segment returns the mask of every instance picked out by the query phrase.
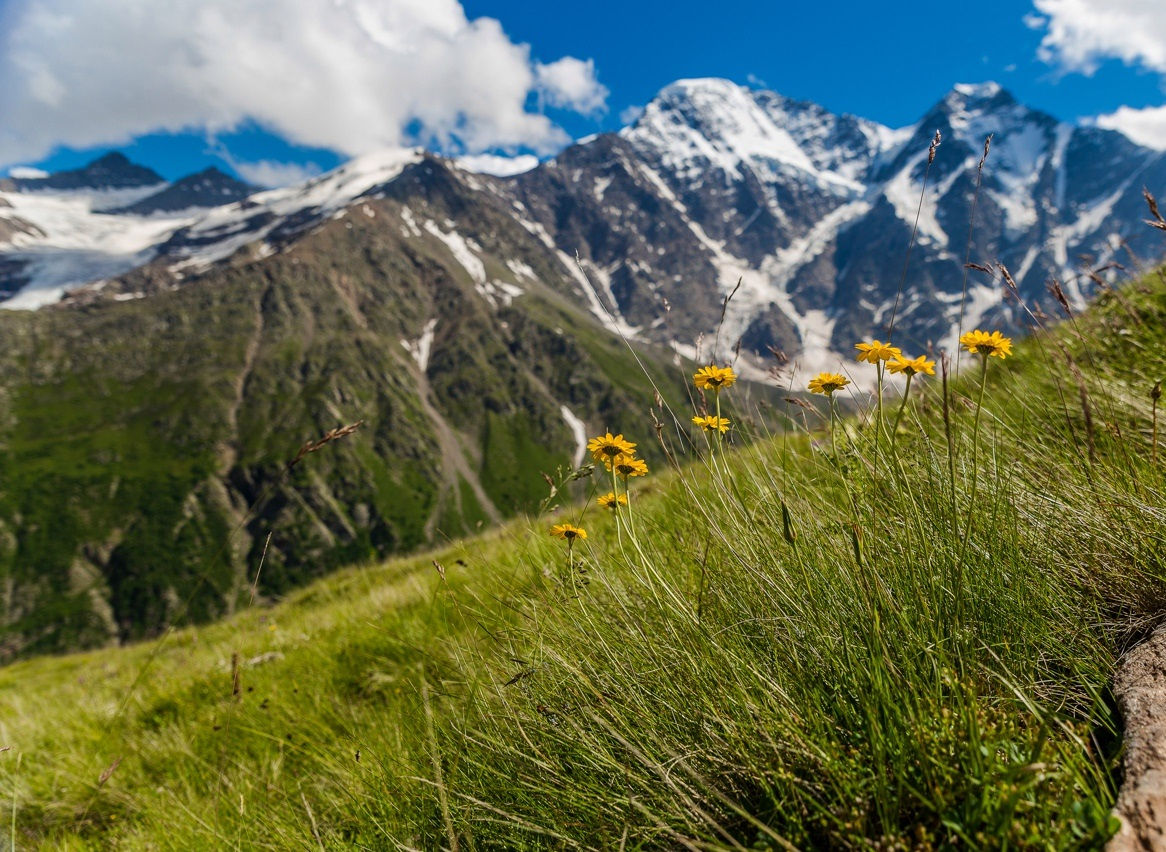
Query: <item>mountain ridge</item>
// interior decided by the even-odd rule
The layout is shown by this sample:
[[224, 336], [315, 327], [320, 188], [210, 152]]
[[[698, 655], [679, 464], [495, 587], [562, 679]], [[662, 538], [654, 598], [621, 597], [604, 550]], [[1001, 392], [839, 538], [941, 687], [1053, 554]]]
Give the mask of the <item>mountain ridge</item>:
[[[475, 177], [489, 194], [506, 196], [537, 211], [556, 210], [552, 220], [534, 218], [555, 253], [580, 254], [601, 295], [591, 312], [608, 325], [687, 352], [719, 322], [720, 305], [739, 279], [743, 284], [726, 316], [732, 342], [742, 341], [742, 369], [764, 379], [769, 349], [840, 360], [855, 329], [895, 319], [915, 347], [951, 347], [961, 317], [1016, 325], [1021, 321], [998, 303], [998, 282], [974, 280], [965, 288], [964, 254], [986, 266], [1004, 262], [1027, 295], [1036, 295], [1055, 276], [1075, 303], [1081, 303], [1095, 285], [1074, 259], [1088, 253], [1101, 268], [1118, 259], [1114, 245], [1136, 235], [1141, 202], [1134, 178], [1166, 189], [1166, 154], [1141, 148], [1115, 131], [1073, 126], [1022, 104], [997, 83], [956, 84], [913, 125], [896, 129], [762, 89], [751, 89], [717, 77], [677, 80], [661, 90], [631, 125], [570, 146], [556, 157], [508, 177]], [[144, 233], [116, 263], [97, 264], [100, 280], [166, 258], [180, 281], [196, 275], [251, 241], [262, 251], [276, 250], [329, 210], [353, 203], [371, 187], [344, 190], [344, 174], [360, 173], [363, 162], [411, 156], [388, 151], [354, 160], [303, 185], [253, 195]], [[613, 177], [597, 168], [603, 154], [615, 151], [609, 135], [628, 143], [619, 156], [634, 164], [638, 203], [678, 212], [680, 228], [625, 222], [599, 198]], [[588, 246], [567, 213], [612, 220], [613, 230], [631, 226], [631, 232], [608, 243], [650, 246], [631, 266], [602, 245]], [[12, 251], [0, 250], [0, 262], [15, 270], [5, 286], [12, 293], [54, 255], [37, 256], [34, 237], [10, 223]], [[9, 306], [33, 306], [83, 284], [66, 281], [82, 264], [71, 262], [45, 276], [44, 297], [26, 289]], [[895, 264], [859, 257], [861, 245], [877, 245], [882, 256], [905, 252], [915, 233], [915, 263], [901, 294]], [[680, 337], [665, 338], [665, 304], [701, 303]], [[556, 187], [571, 199], [533, 199], [531, 186], [549, 191], [559, 167], [573, 170], [572, 184]], [[974, 229], [969, 219], [977, 165], [992, 134]], [[3, 217], [47, 231], [32, 215], [22, 217], [19, 198]], [[312, 188], [335, 183], [336, 198], [312, 199]], [[925, 161], [935, 131], [943, 137], [933, 167]], [[1111, 172], [1135, 172], [1114, 196]], [[577, 148], [601, 145], [600, 157], [583, 157]], [[577, 283], [576, 296], [592, 300], [586, 284]], [[903, 300], [907, 308], [901, 315], [890, 308]], [[920, 204], [924, 174], [929, 188]]]

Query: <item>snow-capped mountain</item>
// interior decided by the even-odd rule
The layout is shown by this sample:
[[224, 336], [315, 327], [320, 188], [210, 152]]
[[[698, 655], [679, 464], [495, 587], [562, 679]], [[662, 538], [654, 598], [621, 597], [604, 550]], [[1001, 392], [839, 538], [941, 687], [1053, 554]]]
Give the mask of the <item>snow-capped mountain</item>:
[[[1159, 194], [1166, 190], [1166, 155], [1137, 146], [1118, 132], [1068, 125], [1020, 104], [996, 84], [957, 85], [915, 125], [897, 130], [721, 80], [682, 80], [664, 89], [630, 128], [568, 149], [555, 160], [514, 179], [522, 205], [563, 251], [578, 251], [608, 297], [610, 314], [647, 336], [686, 351], [700, 333], [710, 336], [719, 322], [723, 299], [735, 290], [720, 336], [723, 350], [741, 344], [746, 364], [763, 367], [772, 348], [800, 358], [806, 369], [819, 369], [832, 353], [849, 353], [854, 339], [887, 333], [893, 314], [896, 340], [915, 348], [952, 344], [959, 326], [1014, 321], [999, 284], [974, 271], [964, 293], [965, 259], [982, 265], [1005, 264], [1028, 299], [1044, 298], [1047, 279], [1057, 277], [1073, 299], [1082, 299], [1093, 286], [1086, 271], [1114, 262], [1132, 263], [1127, 244], [1148, 260], [1161, 256], [1161, 247], [1143, 225], [1142, 185]], [[978, 168], [988, 135], [992, 137], [968, 248], [969, 228]], [[917, 215], [917, 234], [901, 293], [897, 292]], [[937, 130], [942, 140], [929, 170], [927, 159]]]
[[[396, 176], [407, 163], [420, 160], [420, 150], [391, 150], [355, 159], [329, 173], [294, 187], [263, 191], [211, 169], [168, 184], [151, 171], [131, 164], [120, 154], [108, 154], [83, 169], [59, 173], [40, 179], [12, 179], [0, 184], [0, 296], [8, 297], [0, 306], [11, 308], [37, 308], [57, 302], [66, 293], [88, 284], [92, 288], [152, 262], [162, 262], [177, 283], [251, 244], [261, 256]], [[127, 298], [136, 294], [115, 290], [116, 297]]]
[[[1047, 279], [1057, 277], [1073, 299], [1083, 299], [1094, 285], [1084, 270], [1161, 254], [1142, 226], [1141, 186], [1166, 195], [1166, 154], [1139, 147], [1115, 131], [1069, 125], [1023, 105], [994, 83], [956, 86], [915, 125], [898, 129], [718, 79], [681, 80], [663, 89], [631, 126], [577, 143], [547, 163], [488, 169], [505, 177], [471, 173], [473, 158], [450, 165], [461, 181], [493, 203], [500, 201], [542, 245], [569, 289], [610, 329], [693, 353], [702, 338], [720, 340], [722, 357], [740, 345], [742, 367], [762, 376], [777, 350], [808, 369], [820, 369], [863, 336], [887, 334], [893, 318], [895, 339], [910, 347], [951, 346], [960, 325], [1014, 322], [998, 282], [964, 264], [1005, 264], [1028, 300], [1043, 298]], [[86, 169], [113, 175], [100, 181], [72, 172], [0, 187], [0, 288], [16, 295], [7, 306], [34, 306], [55, 300], [60, 293], [149, 264], [160, 287], [176, 285], [245, 249], [247, 259], [262, 259], [363, 198], [383, 194], [405, 167], [428, 157], [421, 151], [392, 151], [361, 158], [298, 187], [255, 193], [212, 208], [215, 191], [191, 193], [148, 184], [150, 171], [107, 156]], [[473, 230], [473, 209], [449, 231]], [[107, 293], [123, 298], [136, 294], [114, 284]], [[724, 299], [734, 292], [717, 338]], [[941, 143], [928, 163], [937, 130]], [[982, 187], [975, 192], [982, 158]]]

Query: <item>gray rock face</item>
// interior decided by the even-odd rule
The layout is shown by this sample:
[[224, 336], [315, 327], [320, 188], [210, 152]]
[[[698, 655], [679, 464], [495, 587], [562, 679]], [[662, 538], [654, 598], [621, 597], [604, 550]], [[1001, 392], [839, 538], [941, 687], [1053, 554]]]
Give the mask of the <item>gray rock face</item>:
[[1114, 686], [1125, 726], [1124, 781], [1114, 810], [1121, 820], [1123, 826], [1106, 847], [1109, 852], [1149, 852], [1166, 849], [1166, 628], [1160, 627], [1148, 640], [1129, 652], [1119, 665]]
[[211, 167], [200, 172], [181, 178], [157, 193], [133, 204], [106, 212], [145, 215], [161, 212], [170, 212], [186, 210], [193, 208], [210, 208], [239, 201], [258, 191], [258, 187], [236, 179], [215, 168]]
[[[763, 358], [771, 347], [817, 360], [830, 351], [847, 354], [858, 337], [889, 335], [893, 316], [895, 341], [914, 349], [953, 344], [958, 327], [985, 324], [1016, 329], [1024, 317], [1004, 302], [1001, 281], [964, 268], [965, 259], [987, 266], [1006, 265], [1029, 301], [1045, 299], [1048, 279], [1059, 278], [1071, 299], [1083, 300], [1096, 284], [1085, 271], [1117, 262], [1127, 266], [1159, 250], [1145, 232], [1141, 186], [1166, 193], [1166, 155], [1139, 147], [1117, 132], [1070, 126], [1024, 106], [995, 84], [957, 86], [914, 126], [897, 130], [721, 80], [688, 80], [666, 87], [633, 125], [616, 134], [598, 137], [511, 181], [516, 198], [561, 249], [589, 261], [598, 280], [610, 283], [611, 309], [651, 339], [682, 344], [716, 329], [724, 297], [742, 282], [726, 317], [723, 339]], [[988, 135], [993, 136], [977, 197], [978, 167]], [[937, 129], [943, 140], [929, 169], [928, 150]], [[904, 260], [915, 230], [915, 242], [904, 278]], [[1125, 274], [1112, 268], [1099, 273], [1104, 280]]]

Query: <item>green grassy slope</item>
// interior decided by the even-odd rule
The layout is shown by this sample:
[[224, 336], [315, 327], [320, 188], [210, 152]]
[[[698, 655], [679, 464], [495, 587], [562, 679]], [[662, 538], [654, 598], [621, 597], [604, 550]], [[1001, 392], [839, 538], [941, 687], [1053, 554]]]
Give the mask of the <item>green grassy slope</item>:
[[[806, 415], [811, 434], [793, 433], [650, 477], [634, 494], [634, 532], [588, 508], [574, 566], [543, 520], [520, 521], [425, 556], [340, 572], [272, 607], [253, 606], [214, 626], [179, 630], [154, 643], [10, 665], [0, 678], [0, 810], [11, 812], [17, 845], [79, 849], [300, 848], [787, 848], [1100, 847], [1110, 830], [1119, 733], [1107, 692], [1115, 654], [1160, 619], [1166, 600], [1166, 463], [1150, 461], [1151, 386], [1166, 373], [1166, 285], [1152, 278], [1103, 299], [1087, 316], [1021, 343], [1012, 359], [991, 362], [979, 434], [974, 434], [978, 368], [969, 369], [948, 398], [949, 445], [939, 379], [921, 380], [892, 453], [861, 420], [840, 428], [835, 456], [822, 420]], [[686, 460], [672, 426], [664, 435]], [[518, 431], [490, 451], [522, 442]]]

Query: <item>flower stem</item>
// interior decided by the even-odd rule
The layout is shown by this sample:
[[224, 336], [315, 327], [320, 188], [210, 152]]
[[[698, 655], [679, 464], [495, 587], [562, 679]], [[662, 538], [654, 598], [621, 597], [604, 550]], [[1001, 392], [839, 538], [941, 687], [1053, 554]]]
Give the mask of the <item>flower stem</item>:
[[962, 608], [962, 593], [965, 570], [964, 563], [967, 547], [972, 530], [976, 507], [978, 481], [980, 440], [979, 429], [988, 369], [988, 355], [981, 353], [982, 365], [980, 383], [973, 428], [972, 480], [966, 525], [960, 541], [960, 548], [957, 560], [956, 593], [956, 604], [957, 622]]
[[835, 404], [832, 392], [829, 396], [829, 420], [831, 447], [831, 451], [835, 465], [840, 468], [835, 435]]
[[613, 497], [616, 501], [615, 524], [617, 532], [617, 540], [622, 553], [623, 546], [622, 541], [621, 521], [618, 510], [618, 492], [617, 476], [615, 468], [614, 459], [611, 459], [612, 493]]
[[[630, 478], [624, 478], [624, 495], [626, 500], [629, 528], [630, 532], [634, 539], [637, 534], [630, 492]], [[618, 506], [618, 497], [617, 499], [617, 508]]]
[[716, 424], [716, 432], [718, 448], [719, 448], [722, 460], [724, 459], [724, 445], [723, 447], [724, 433], [720, 430], [721, 422], [721, 410], [720, 391], [718, 388], [715, 392]]
[[894, 447], [898, 429], [908, 401], [913, 374], [908, 373], [906, 384], [903, 394], [902, 401], [895, 418], [891, 432], [890, 440], [892, 448]]

